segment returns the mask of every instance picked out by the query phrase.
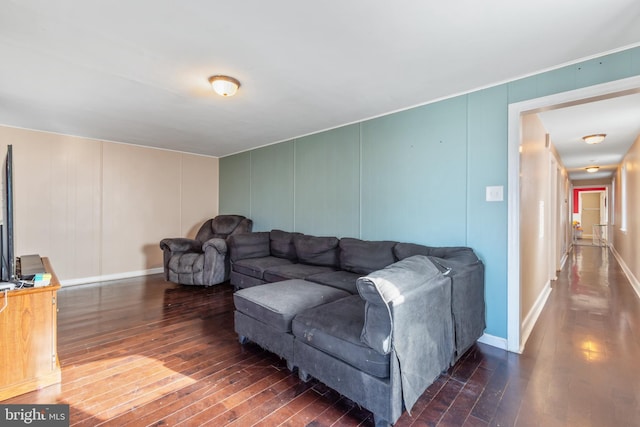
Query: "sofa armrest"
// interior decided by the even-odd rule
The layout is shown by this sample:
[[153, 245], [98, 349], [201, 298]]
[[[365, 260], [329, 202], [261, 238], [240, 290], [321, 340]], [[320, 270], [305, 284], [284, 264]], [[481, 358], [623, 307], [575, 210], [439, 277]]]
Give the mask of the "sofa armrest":
[[177, 253], [180, 252], [202, 252], [202, 244], [198, 241], [193, 239], [183, 238], [165, 238], [160, 241], [160, 247], [163, 251], [166, 250]]
[[205, 242], [202, 246], [202, 251], [206, 253], [211, 250], [215, 250], [219, 254], [225, 256], [227, 252], [228, 248], [227, 244], [225, 240], [221, 238], [211, 238]]
[[408, 412], [418, 398], [441, 372], [447, 369], [454, 355], [454, 342], [453, 321], [451, 311], [451, 279], [443, 274], [426, 256], [419, 255], [410, 257], [358, 279], [357, 284], [359, 293], [365, 301], [365, 321], [362, 332], [361, 339], [365, 344], [382, 353], [394, 352], [399, 362], [404, 402]]
[[456, 358], [452, 361], [452, 365], [463, 355], [484, 332], [486, 326], [485, 309], [484, 263], [480, 260], [453, 258], [444, 259], [433, 257], [429, 257], [432, 262], [440, 267], [441, 271], [446, 268], [446, 275], [451, 278], [452, 306], [455, 334]]
[[226, 280], [228, 280], [230, 271], [230, 263], [227, 254], [228, 250], [228, 246], [224, 238], [211, 238], [202, 244], [202, 249], [204, 253], [203, 272], [203, 276], [206, 283], [220, 283]]
[[[433, 279], [443, 275], [426, 256], [418, 255], [404, 259], [380, 270], [375, 271], [364, 277], [359, 278], [356, 283], [359, 294], [366, 301], [365, 310], [365, 321], [361, 337], [362, 342], [381, 353], [386, 354], [391, 353], [393, 342], [393, 334], [395, 325], [392, 307], [401, 314], [403, 308], [401, 303], [408, 302], [409, 298], [419, 298], [423, 296]], [[398, 325], [401, 330], [403, 325]]]

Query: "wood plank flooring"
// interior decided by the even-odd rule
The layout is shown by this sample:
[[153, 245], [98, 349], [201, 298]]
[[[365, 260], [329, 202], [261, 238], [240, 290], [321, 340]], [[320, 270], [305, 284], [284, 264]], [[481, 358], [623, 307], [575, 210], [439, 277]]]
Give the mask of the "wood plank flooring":
[[[209, 288], [178, 286], [164, 282], [161, 276], [66, 288], [59, 292], [59, 354], [62, 367], [62, 384], [6, 400], [1, 403], [69, 403], [72, 426], [252, 426], [373, 426], [372, 414], [318, 382], [301, 383], [280, 359], [252, 344], [239, 345], [233, 329], [232, 289], [228, 284]], [[396, 426], [640, 426], [640, 301], [607, 248], [576, 246], [556, 283], [522, 356], [477, 343], [462, 360], [434, 383], [417, 402], [410, 415], [405, 413]]]

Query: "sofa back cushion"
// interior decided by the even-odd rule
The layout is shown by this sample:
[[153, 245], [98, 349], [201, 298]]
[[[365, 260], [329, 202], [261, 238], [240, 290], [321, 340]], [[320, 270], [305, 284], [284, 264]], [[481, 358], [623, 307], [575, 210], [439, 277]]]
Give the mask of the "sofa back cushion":
[[249, 233], [237, 234], [230, 236], [227, 242], [231, 261], [234, 262], [241, 259], [266, 257], [270, 255], [270, 232], [253, 232]]
[[394, 255], [400, 260], [407, 258], [414, 255], [421, 255], [428, 256], [432, 255], [433, 247], [426, 246], [412, 243], [398, 243], [394, 248]]
[[402, 303], [417, 288], [423, 286], [436, 275], [442, 275], [426, 256], [416, 255], [397, 262], [357, 280], [356, 285], [361, 298], [366, 301], [365, 306], [365, 320], [361, 335], [361, 341], [381, 354], [388, 354], [392, 348], [392, 328], [391, 305], [395, 303]]
[[393, 250], [397, 242], [387, 241], [368, 241], [351, 238], [342, 238], [339, 243], [340, 249], [340, 269], [359, 274], [368, 274], [376, 270], [382, 269], [396, 261]]
[[398, 260], [401, 260], [414, 255], [423, 255], [445, 259], [456, 260], [465, 264], [475, 264], [478, 260], [477, 256], [471, 248], [467, 247], [432, 247], [411, 243], [398, 243], [394, 248], [394, 253]]
[[294, 236], [302, 234], [300, 233], [295, 233], [278, 230], [272, 230], [270, 233], [270, 251], [272, 256], [293, 260], [297, 259], [296, 250], [293, 241]]
[[299, 262], [306, 264], [335, 267], [339, 267], [339, 240], [335, 237], [320, 237], [305, 235], [294, 236], [294, 245]]

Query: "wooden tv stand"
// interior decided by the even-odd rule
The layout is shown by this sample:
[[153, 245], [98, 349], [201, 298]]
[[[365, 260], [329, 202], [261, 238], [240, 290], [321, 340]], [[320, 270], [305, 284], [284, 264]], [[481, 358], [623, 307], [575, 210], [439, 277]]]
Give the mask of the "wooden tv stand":
[[[61, 382], [61, 371], [57, 353], [57, 294], [60, 284], [47, 258], [42, 258], [46, 271], [53, 275], [49, 286], [7, 291], [7, 306], [0, 314], [0, 401]], [[4, 292], [0, 292], [0, 309], [5, 305]]]

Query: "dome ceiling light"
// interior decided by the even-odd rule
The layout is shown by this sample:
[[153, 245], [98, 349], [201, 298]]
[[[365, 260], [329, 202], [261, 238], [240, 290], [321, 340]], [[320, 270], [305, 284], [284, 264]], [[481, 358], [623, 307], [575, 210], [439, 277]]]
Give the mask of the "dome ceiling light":
[[237, 91], [240, 86], [240, 82], [236, 79], [232, 77], [228, 76], [220, 75], [216, 75], [209, 77], [208, 81], [211, 85], [213, 90], [218, 94], [225, 97], [229, 97], [235, 95]]
[[600, 143], [605, 139], [606, 135], [607, 134], [593, 134], [591, 135], [583, 136], [582, 138], [586, 144], [596, 144]]
[[589, 173], [594, 173], [598, 171], [599, 170], [599, 166], [597, 166], [593, 165], [595, 166], [590, 166], [584, 169]]

